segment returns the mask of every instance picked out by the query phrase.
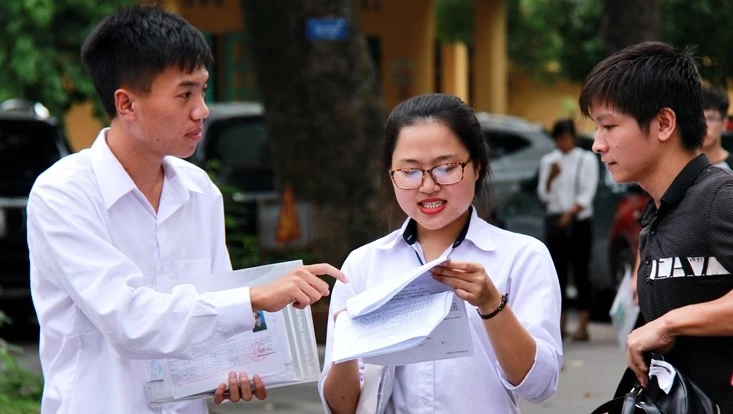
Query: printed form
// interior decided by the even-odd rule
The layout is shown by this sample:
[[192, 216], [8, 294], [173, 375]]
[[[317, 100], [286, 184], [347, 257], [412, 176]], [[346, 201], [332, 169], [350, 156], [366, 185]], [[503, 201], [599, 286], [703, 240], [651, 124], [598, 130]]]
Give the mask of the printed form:
[[423, 361], [473, 355], [472, 338], [465, 307], [465, 302], [454, 294], [452, 288], [433, 279], [428, 271], [446, 260], [442, 257], [348, 299], [345, 311], [339, 314], [335, 325], [333, 359], [336, 363], [361, 357], [365, 363], [380, 365], [399, 365]]
[[[281, 311], [273, 313], [261, 311], [255, 315], [256, 324], [253, 331], [241, 333], [223, 341], [212, 350], [200, 357], [188, 360], [174, 359], [148, 361], [149, 380], [146, 384], [146, 392], [151, 403], [162, 403], [180, 399], [201, 398], [213, 395], [212, 391], [220, 384], [228, 382], [229, 371], [245, 371], [251, 374], [259, 374], [268, 389], [317, 379], [321, 371], [309, 307], [298, 311], [290, 306]], [[197, 278], [179, 282], [175, 285], [155, 286], [156, 291], [170, 291], [182, 283], [192, 284], [202, 293], [244, 286], [257, 286], [279, 278], [288, 271], [302, 264], [302, 261], [292, 261]]]

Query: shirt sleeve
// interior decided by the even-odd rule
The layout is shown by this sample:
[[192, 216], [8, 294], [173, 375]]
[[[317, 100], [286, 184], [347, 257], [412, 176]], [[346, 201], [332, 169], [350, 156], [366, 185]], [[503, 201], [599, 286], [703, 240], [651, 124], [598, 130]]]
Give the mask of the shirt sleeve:
[[[28, 211], [28, 239], [31, 263], [31, 283], [62, 291], [101, 333], [121, 357], [133, 359], [176, 358], [188, 359], [203, 354], [228, 337], [254, 327], [248, 287], [200, 294], [190, 285], [180, 285], [168, 293], [159, 292], [143, 284], [143, 271], [112, 243], [111, 236], [89, 198], [79, 184], [51, 185], [37, 182], [29, 196]], [[218, 253], [220, 262], [224, 262], [220, 245]], [[208, 220], [190, 225], [209, 225]]]
[[[358, 280], [358, 260], [354, 257], [356, 253], [352, 253], [346, 260], [341, 270], [349, 280], [349, 283], [343, 283], [337, 280], [331, 295], [326, 338], [326, 345], [324, 359], [323, 370], [318, 383], [318, 389], [323, 406], [324, 413], [330, 414], [331, 412], [325, 397], [323, 387], [332, 363], [332, 354], [334, 331], [334, 314], [346, 308], [346, 301], [350, 298], [356, 295], [354, 287]], [[360, 358], [359, 363], [360, 380], [362, 380], [364, 366]]]
[[594, 154], [588, 151], [583, 150], [581, 155], [582, 159], [582, 164], [579, 171], [576, 173], [580, 174], [579, 185], [579, 190], [576, 196], [575, 202], [585, 208], [587, 208], [591, 206], [597, 190], [599, 177], [599, 170], [598, 163]]
[[549, 175], [549, 170], [551, 163], [549, 159], [549, 153], [541, 158], [539, 166], [538, 173], [537, 195], [541, 202], [545, 204], [549, 202], [549, 194], [547, 190], [547, 182]]
[[510, 277], [510, 305], [518, 320], [533, 337], [536, 344], [536, 352], [533, 364], [523, 381], [515, 386], [510, 383], [498, 365], [499, 377], [506, 388], [533, 403], [538, 403], [548, 399], [557, 390], [563, 357], [559, 323], [561, 308], [560, 288], [553, 262], [547, 249], [541, 242], [534, 240], [531, 246], [515, 259], [518, 265]]

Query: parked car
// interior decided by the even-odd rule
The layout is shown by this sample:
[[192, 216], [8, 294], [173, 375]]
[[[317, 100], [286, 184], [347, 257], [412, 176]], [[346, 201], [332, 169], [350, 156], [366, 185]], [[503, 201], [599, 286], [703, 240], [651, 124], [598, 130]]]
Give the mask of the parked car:
[[493, 207], [498, 211], [502, 211], [513, 195], [520, 191], [520, 185], [531, 185], [532, 180], [536, 178], [539, 162], [542, 156], [554, 148], [554, 144], [550, 136], [539, 126], [518, 117], [480, 112], [476, 114], [491, 150], [491, 163], [493, 187]]
[[30, 190], [38, 175], [62, 157], [71, 152], [66, 139], [58, 123], [41, 104], [16, 100], [9, 100], [0, 104], [0, 245], [0, 301], [3, 311], [13, 316], [21, 309], [25, 310], [30, 306], [29, 259], [26, 230], [26, 206]]
[[226, 200], [226, 207], [236, 210], [236, 215], [229, 216], [236, 220], [240, 231], [252, 235], [258, 235], [257, 200], [264, 198], [270, 199], [277, 196], [274, 177], [274, 170], [267, 132], [264, 124], [263, 107], [260, 103], [249, 102], [207, 103], [211, 115], [205, 120], [202, 138], [195, 152], [188, 160], [204, 169], [215, 171], [215, 181], [226, 192], [226, 187], [232, 187], [231, 199]]
[[[592, 318], [599, 320], [608, 320], [608, 311], [615, 295], [618, 283], [609, 263], [610, 233], [617, 204], [627, 191], [628, 185], [618, 184], [614, 182], [598, 156], [599, 181], [593, 205], [594, 210], [593, 225], [593, 242], [590, 278], [591, 282], [594, 307], [592, 311]], [[535, 169], [534, 175], [526, 182], [520, 186], [521, 190], [514, 194], [499, 213], [501, 222], [509, 230], [529, 235], [544, 241], [544, 207], [536, 195], [537, 174]], [[578, 146], [585, 149], [590, 150], [592, 143], [592, 138], [582, 135], [578, 140]], [[576, 297], [577, 293], [572, 283], [569, 283], [567, 295], [572, 299]]]

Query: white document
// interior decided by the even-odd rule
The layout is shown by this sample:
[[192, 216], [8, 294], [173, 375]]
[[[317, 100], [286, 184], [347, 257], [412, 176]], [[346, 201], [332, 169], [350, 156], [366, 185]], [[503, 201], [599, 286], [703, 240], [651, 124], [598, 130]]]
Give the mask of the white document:
[[[149, 362], [149, 382], [145, 384], [149, 401], [153, 404], [183, 399], [202, 398], [212, 395], [217, 385], [228, 382], [228, 373], [233, 370], [259, 374], [268, 389], [308, 381], [316, 381], [321, 373], [312, 320], [309, 306], [301, 311], [289, 306], [276, 313], [259, 312], [260, 324], [256, 325], [254, 330], [236, 335], [224, 341], [207, 354], [191, 360], [155, 360]], [[240, 270], [224, 274], [207, 276], [178, 282], [177, 285], [155, 286], [156, 290], [169, 291], [184, 283], [194, 285], [200, 293], [246, 286], [255, 286], [271, 282], [291, 270], [301, 265], [301, 260], [282, 263]]]
[[346, 305], [346, 309], [351, 316], [355, 317], [367, 314], [377, 309], [386, 303], [410, 283], [433, 268], [447, 260], [447, 256], [442, 256], [402, 275], [396, 277], [387, 282], [378, 285], [348, 299]]
[[[441, 258], [397, 278], [386, 288], [375, 287], [354, 297], [358, 306], [350, 308], [347, 300], [347, 309], [338, 316], [335, 326], [333, 358], [336, 363], [361, 357], [365, 363], [384, 365], [395, 365], [472, 355], [473, 351], [470, 328], [465, 310], [465, 302], [454, 294], [452, 288], [433, 279], [426, 271], [447, 259]], [[391, 298], [385, 302], [378, 294], [387, 294]], [[361, 313], [354, 315], [352, 308]], [[374, 304], [384, 303], [375, 309]], [[363, 309], [372, 309], [368, 313]]]

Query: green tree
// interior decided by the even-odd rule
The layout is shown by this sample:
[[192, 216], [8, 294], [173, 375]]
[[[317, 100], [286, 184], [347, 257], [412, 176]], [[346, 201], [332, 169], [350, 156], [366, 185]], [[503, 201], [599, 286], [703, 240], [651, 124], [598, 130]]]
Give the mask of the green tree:
[[[265, 121], [271, 138], [279, 182], [291, 184], [297, 199], [311, 201], [316, 208], [312, 226], [315, 230], [313, 257], [339, 266], [350, 250], [385, 233], [376, 227], [375, 211], [378, 182], [379, 147], [384, 119], [383, 105], [376, 80], [376, 72], [368, 51], [366, 40], [358, 27], [354, 8], [358, 3], [351, 0], [270, 0], [242, 0], [245, 26], [252, 41], [252, 52], [257, 82], [265, 108]], [[337, 24], [345, 23], [346, 35], [343, 39], [309, 39], [306, 30], [309, 18], [338, 17]]]
[[730, 27], [733, 16], [733, 0], [699, 0], [692, 2], [684, 0], [662, 0], [662, 22], [664, 39], [679, 47], [695, 46], [696, 50], [695, 54], [701, 57], [699, 68], [703, 77], [712, 83], [721, 86], [727, 86], [733, 76], [733, 52], [728, 46], [733, 43], [733, 32]]
[[80, 46], [97, 22], [120, 6], [137, 3], [137, 0], [106, 0], [102, 2], [95, 0], [13, 0], [0, 2], [0, 99], [21, 98], [41, 102], [57, 117], [63, 115], [73, 103], [96, 99], [93, 87], [80, 62]]
[[563, 78], [575, 81], [582, 80], [593, 66], [605, 56], [603, 45], [599, 30], [601, 22], [602, 7], [600, 2], [593, 0], [518, 0], [507, 2], [508, 26], [508, 54], [512, 62], [540, 79], [551, 81]]

